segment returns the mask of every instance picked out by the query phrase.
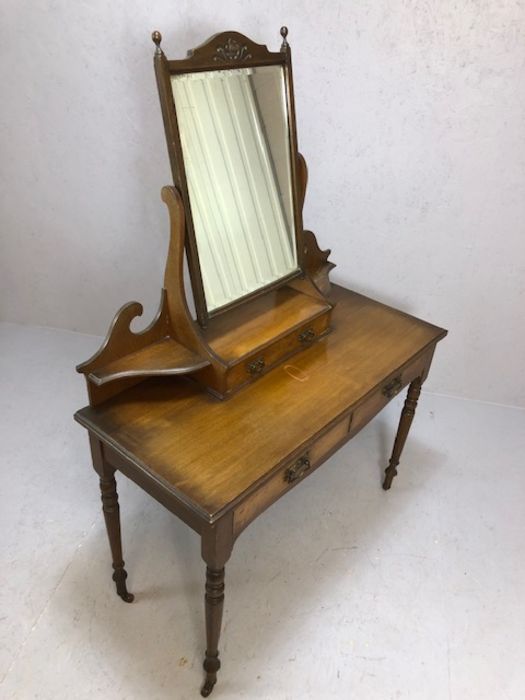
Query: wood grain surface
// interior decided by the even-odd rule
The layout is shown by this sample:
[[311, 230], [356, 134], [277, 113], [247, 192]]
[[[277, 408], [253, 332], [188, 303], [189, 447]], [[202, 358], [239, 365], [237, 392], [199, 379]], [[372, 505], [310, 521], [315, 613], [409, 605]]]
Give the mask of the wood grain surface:
[[332, 320], [333, 332], [291, 360], [292, 372], [287, 364], [279, 366], [226, 402], [222, 402], [205, 393], [187, 378], [149, 379], [96, 407], [86, 407], [76, 414], [77, 420], [137, 465], [153, 473], [204, 517], [211, 518], [238, 501], [243, 495], [344, 415], [363, 403], [409, 364], [431, 350], [447, 331], [335, 285], [331, 301], [336, 302]]

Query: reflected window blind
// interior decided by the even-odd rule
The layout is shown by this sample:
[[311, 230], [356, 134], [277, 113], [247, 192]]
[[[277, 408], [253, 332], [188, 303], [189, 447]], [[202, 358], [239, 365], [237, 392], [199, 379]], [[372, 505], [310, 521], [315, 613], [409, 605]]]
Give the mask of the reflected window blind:
[[208, 310], [218, 308], [290, 273], [297, 268], [294, 238], [289, 232], [265, 134], [250, 79], [253, 69], [241, 69], [199, 72], [172, 77], [172, 86], [177, 112], [192, 213]]

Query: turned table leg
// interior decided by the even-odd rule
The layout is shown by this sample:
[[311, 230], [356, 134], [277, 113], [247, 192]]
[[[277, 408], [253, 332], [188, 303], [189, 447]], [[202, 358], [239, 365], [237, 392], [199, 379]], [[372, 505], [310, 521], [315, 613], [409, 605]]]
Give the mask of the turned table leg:
[[224, 599], [224, 587], [225, 565], [231, 554], [233, 546], [233, 513], [231, 512], [217, 522], [205, 528], [202, 534], [202, 555], [206, 565], [205, 604], [206, 639], [206, 648], [203, 666], [205, 673], [205, 680], [200, 692], [203, 697], [208, 697], [212, 691], [217, 681], [217, 673], [222, 665], [219, 659], [219, 642], [221, 629]]
[[390, 489], [393, 479], [397, 474], [396, 468], [399, 464], [400, 459], [415, 412], [422, 385], [421, 378], [416, 378], [409, 386], [407, 395], [401, 415], [399, 425], [394, 444], [392, 455], [389, 462], [389, 465], [385, 471], [385, 477], [383, 485], [383, 489], [387, 490]]
[[115, 469], [109, 465], [105, 459], [102, 442], [91, 433], [89, 437], [93, 466], [100, 479], [100, 487], [104, 517], [111, 550], [114, 574], [112, 578], [115, 582], [118, 595], [126, 602], [131, 603], [135, 597], [128, 592], [126, 585], [127, 572], [124, 568], [124, 562], [122, 556], [120, 518], [118, 498], [115, 476]]
[[205, 600], [206, 633], [207, 645], [203, 666], [206, 673], [205, 681], [201, 690], [201, 695], [205, 697], [209, 696], [217, 680], [217, 673], [220, 668], [220, 664], [218, 647], [221, 629], [224, 597], [224, 568], [214, 569], [207, 567], [206, 573]]
[[122, 556], [121, 534], [118, 496], [114, 474], [113, 470], [106, 469], [104, 473], [100, 475], [100, 486], [104, 517], [111, 550], [114, 573], [112, 577], [116, 585], [117, 594], [126, 602], [130, 603], [134, 600], [134, 596], [127, 591], [126, 583], [127, 573], [124, 567], [124, 562]]

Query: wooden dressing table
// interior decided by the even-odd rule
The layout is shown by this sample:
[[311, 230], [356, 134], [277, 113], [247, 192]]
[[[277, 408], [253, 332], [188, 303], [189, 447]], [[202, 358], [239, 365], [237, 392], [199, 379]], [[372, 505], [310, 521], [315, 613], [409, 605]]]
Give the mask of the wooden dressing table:
[[[306, 167], [296, 149], [289, 45], [284, 27], [282, 51], [275, 55], [234, 31], [218, 35], [183, 61], [168, 62], [160, 48], [160, 35], [155, 32], [157, 78], [176, 186], [162, 190], [171, 215], [171, 240], [161, 305], [157, 318], [140, 334], [129, 331], [129, 323], [142, 309], [137, 303], [124, 306], [117, 315], [99, 353], [76, 369], [86, 375], [91, 405], [77, 412], [74, 418], [88, 430], [94, 467], [99, 476], [104, 514], [110, 543], [117, 594], [128, 603], [134, 599], [127, 589], [121, 542], [115, 471], [126, 475], [202, 536], [202, 556], [206, 564], [205, 606], [206, 626], [205, 681], [200, 694], [208, 696], [216, 683], [219, 666], [219, 641], [224, 595], [224, 571], [237, 537], [258, 516], [280, 497], [295, 498], [289, 492], [366, 425], [403, 388], [409, 386], [383, 488], [390, 488], [437, 342], [447, 334], [444, 330], [338, 286], [330, 287], [328, 254], [319, 250], [312, 233], [301, 230], [300, 213], [306, 185]], [[188, 141], [180, 143], [174, 103], [167, 78], [177, 72], [211, 71], [216, 62], [232, 67], [284, 66], [290, 157], [288, 172], [292, 206], [281, 216], [298, 243], [296, 260], [292, 247], [287, 253], [298, 274], [286, 270], [273, 282], [212, 310], [210, 281], [195, 280], [196, 273], [208, 274], [198, 259], [203, 247], [196, 202], [197, 172], [189, 187], [182, 164], [191, 173]], [[185, 243], [198, 304], [196, 321], [188, 313], [181, 279]], [[219, 85], [220, 94], [234, 95], [237, 88], [248, 84], [253, 73], [230, 70], [223, 77], [236, 83], [232, 86]], [[200, 84], [198, 77], [185, 96], [191, 96], [191, 90], [214, 90]], [[284, 224], [280, 246], [288, 235]], [[265, 219], [261, 208], [259, 223]]]

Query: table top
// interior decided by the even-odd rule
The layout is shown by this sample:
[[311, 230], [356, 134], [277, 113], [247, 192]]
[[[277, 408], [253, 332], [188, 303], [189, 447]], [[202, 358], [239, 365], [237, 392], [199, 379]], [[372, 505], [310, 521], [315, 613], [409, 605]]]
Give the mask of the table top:
[[336, 303], [332, 319], [333, 332], [223, 402], [206, 393], [187, 377], [149, 378], [96, 407], [87, 407], [77, 412], [75, 419], [146, 472], [152, 473], [167, 488], [203, 517], [212, 518], [241, 498], [244, 493], [340, 415], [363, 400], [387, 377], [423, 350], [443, 337], [447, 331], [334, 284], [330, 300]]

